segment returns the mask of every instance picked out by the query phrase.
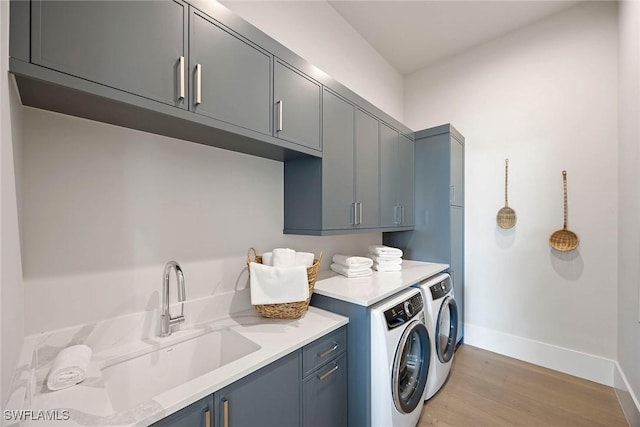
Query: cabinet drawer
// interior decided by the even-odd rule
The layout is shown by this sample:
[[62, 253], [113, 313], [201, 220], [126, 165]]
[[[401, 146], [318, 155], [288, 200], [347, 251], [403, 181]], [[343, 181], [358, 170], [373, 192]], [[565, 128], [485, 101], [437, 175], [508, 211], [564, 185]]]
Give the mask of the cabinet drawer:
[[329, 361], [333, 360], [338, 355], [346, 350], [346, 344], [347, 334], [346, 327], [343, 327], [309, 344], [303, 348], [303, 377], [307, 375], [315, 369]]

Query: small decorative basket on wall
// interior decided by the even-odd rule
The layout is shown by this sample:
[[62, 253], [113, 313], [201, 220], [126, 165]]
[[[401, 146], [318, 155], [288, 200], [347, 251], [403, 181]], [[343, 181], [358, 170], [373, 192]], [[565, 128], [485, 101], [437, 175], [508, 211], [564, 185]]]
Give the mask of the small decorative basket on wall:
[[[304, 301], [286, 303], [272, 304], [254, 305], [257, 312], [263, 317], [277, 319], [295, 319], [299, 318], [307, 311], [313, 292], [322, 256], [322, 251], [319, 257], [314, 259], [313, 265], [307, 268], [307, 272], [309, 291], [309, 297]], [[251, 262], [262, 263], [262, 256], [258, 255], [254, 248], [250, 248], [247, 254], [247, 258], [246, 262], [248, 267]]]

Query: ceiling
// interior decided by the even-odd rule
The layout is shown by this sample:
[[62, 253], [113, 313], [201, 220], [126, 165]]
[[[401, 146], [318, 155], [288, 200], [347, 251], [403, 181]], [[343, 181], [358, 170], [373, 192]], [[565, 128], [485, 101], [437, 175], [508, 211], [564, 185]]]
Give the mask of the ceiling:
[[577, 4], [580, 1], [480, 1], [361, 1], [329, 1], [333, 8], [381, 54], [394, 67], [403, 75], [407, 75], [443, 59], [457, 54]]

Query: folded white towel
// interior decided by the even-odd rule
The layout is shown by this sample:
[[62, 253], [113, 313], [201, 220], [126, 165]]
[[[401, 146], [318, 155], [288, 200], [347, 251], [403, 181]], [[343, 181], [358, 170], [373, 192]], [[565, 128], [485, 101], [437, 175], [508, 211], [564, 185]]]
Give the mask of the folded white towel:
[[296, 251], [292, 249], [286, 248], [277, 248], [273, 250], [272, 263], [273, 267], [280, 267], [284, 268], [293, 267], [296, 265]]
[[369, 268], [373, 265], [373, 261], [369, 258], [365, 257], [353, 256], [348, 256], [337, 254], [333, 256], [332, 261], [335, 263], [340, 264], [348, 268]]
[[398, 257], [380, 257], [372, 254], [371, 257], [374, 262], [381, 265], [397, 265], [402, 264], [402, 258]]
[[373, 268], [378, 271], [381, 272], [397, 272], [402, 270], [402, 266], [399, 264], [394, 265], [382, 264], [374, 263]]
[[349, 278], [362, 277], [367, 277], [372, 275], [373, 271], [369, 267], [365, 268], [359, 268], [355, 269], [346, 267], [340, 264], [332, 263], [330, 267], [333, 271]]
[[48, 375], [47, 386], [51, 391], [59, 390], [73, 386], [83, 381], [86, 377], [87, 370], [92, 354], [91, 348], [85, 345], [74, 345], [61, 350], [54, 361]]
[[401, 249], [386, 246], [382, 245], [374, 245], [369, 247], [369, 251], [373, 254], [378, 256], [387, 257], [402, 257], [403, 253]]
[[309, 296], [309, 292], [307, 272], [305, 266], [296, 266], [287, 268], [273, 267], [251, 262], [249, 267], [250, 269], [250, 279], [251, 301], [252, 305], [265, 304], [272, 304], [305, 301]]
[[273, 266], [273, 253], [271, 252], [267, 252], [262, 254], [262, 264], [265, 265], [269, 266]]
[[314, 261], [315, 256], [313, 253], [303, 252], [296, 252], [295, 255], [295, 265], [302, 265], [308, 268], [312, 266]]

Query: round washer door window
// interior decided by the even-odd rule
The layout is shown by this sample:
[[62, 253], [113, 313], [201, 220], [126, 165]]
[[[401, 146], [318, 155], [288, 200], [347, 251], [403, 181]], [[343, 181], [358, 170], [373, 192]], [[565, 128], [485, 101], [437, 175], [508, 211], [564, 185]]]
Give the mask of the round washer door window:
[[424, 389], [426, 385], [430, 356], [430, 344], [428, 332], [423, 322], [414, 321], [408, 325], [401, 338], [394, 359], [392, 383], [394, 403], [397, 410], [403, 413], [410, 413], [422, 402]]
[[441, 306], [436, 327], [436, 353], [438, 358], [441, 363], [446, 363], [450, 361], [453, 356], [457, 339], [458, 319], [458, 312], [457, 305], [454, 299], [450, 296], [445, 298]]

